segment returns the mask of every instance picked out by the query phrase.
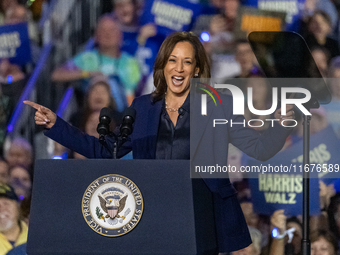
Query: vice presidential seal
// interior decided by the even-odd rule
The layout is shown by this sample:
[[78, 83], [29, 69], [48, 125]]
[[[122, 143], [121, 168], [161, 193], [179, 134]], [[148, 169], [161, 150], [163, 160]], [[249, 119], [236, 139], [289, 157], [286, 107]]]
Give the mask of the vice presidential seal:
[[82, 201], [82, 212], [86, 222], [94, 231], [102, 235], [112, 237], [120, 236], [125, 234], [132, 230], [138, 223], [142, 215], [143, 209], [143, 199], [140, 191], [136, 185], [129, 179], [121, 175], [110, 174], [101, 177], [92, 182], [85, 191]]

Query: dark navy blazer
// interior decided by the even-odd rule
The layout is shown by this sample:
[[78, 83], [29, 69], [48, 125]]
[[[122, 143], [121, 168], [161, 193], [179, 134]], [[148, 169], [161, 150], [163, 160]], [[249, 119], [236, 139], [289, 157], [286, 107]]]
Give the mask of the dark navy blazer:
[[[250, 156], [263, 160], [268, 159], [274, 155], [282, 148], [289, 131], [277, 124], [267, 130], [264, 135], [260, 135], [254, 129], [241, 127], [239, 124], [233, 127], [226, 126], [213, 128], [211, 122], [214, 117], [232, 119], [236, 122], [244, 121], [244, 116], [232, 116], [232, 98], [225, 95], [222, 108], [208, 107], [208, 116], [203, 116], [191, 114], [191, 123], [198, 123], [199, 127], [192, 136], [190, 146], [191, 159], [207, 159], [212, 158], [221, 165], [227, 165], [228, 143], [232, 143]], [[241, 209], [236, 197], [236, 192], [228, 178], [221, 179], [204, 179], [207, 185], [213, 193], [214, 199], [214, 209], [219, 252], [228, 252], [241, 249], [251, 244], [249, 232]], [[123, 144], [119, 151], [118, 158], [133, 150], [133, 159], [155, 159], [157, 136], [162, 105], [162, 100], [154, 102], [149, 94], [135, 99], [132, 105], [136, 110], [136, 115], [133, 132], [128, 141]], [[114, 137], [106, 137], [107, 146], [103, 146], [98, 139], [81, 132], [58, 117], [54, 126], [50, 129], [45, 131], [45, 135], [65, 146], [89, 158], [112, 158], [112, 149]]]

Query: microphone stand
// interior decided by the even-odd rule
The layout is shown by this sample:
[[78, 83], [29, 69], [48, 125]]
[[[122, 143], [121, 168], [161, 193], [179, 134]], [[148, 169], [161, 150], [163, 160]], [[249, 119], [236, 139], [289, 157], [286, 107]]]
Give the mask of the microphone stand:
[[[309, 211], [310, 207], [309, 204], [310, 198], [309, 200], [310, 188], [310, 175], [309, 171], [310, 155], [310, 127], [311, 115], [307, 115], [303, 114], [303, 227], [301, 245], [302, 251], [302, 255], [311, 255], [311, 248], [309, 236]], [[304, 105], [309, 112], [313, 108], [319, 108], [319, 104], [318, 100], [312, 97], [310, 101]], [[305, 170], [308, 169], [308, 171]]]

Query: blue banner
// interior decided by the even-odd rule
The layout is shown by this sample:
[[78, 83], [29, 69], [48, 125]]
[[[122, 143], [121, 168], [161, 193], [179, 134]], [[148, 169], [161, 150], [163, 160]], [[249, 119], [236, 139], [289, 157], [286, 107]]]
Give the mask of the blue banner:
[[[279, 153], [269, 160], [264, 162], [257, 161], [249, 158], [247, 165], [252, 167], [257, 171], [248, 172], [249, 180], [254, 206], [254, 210], [259, 213], [271, 215], [275, 210], [281, 209], [285, 209], [285, 212], [291, 215], [297, 215], [302, 213], [302, 202], [303, 148], [303, 143], [302, 138], [291, 147]], [[318, 214], [320, 210], [319, 205], [319, 179], [328, 184], [333, 182], [340, 177], [340, 171], [339, 167], [340, 161], [339, 157], [340, 143], [331, 126], [329, 126], [310, 137], [310, 164], [306, 169], [310, 174], [310, 208], [311, 214]]]
[[18, 23], [20, 24], [8, 25], [0, 26], [0, 58], [9, 58], [11, 63], [20, 65], [24, 65], [31, 61], [31, 56], [30, 43], [28, 33], [27, 23]]
[[189, 1], [177, 0], [146, 0], [145, 2], [144, 11], [140, 21], [142, 25], [149, 23], [153, 23], [157, 25], [158, 33], [162, 34], [167, 35], [175, 31], [190, 31], [196, 18], [201, 12], [201, 5], [188, 2]]
[[[303, 189], [303, 181], [302, 174], [265, 174], [259, 173], [257, 178], [249, 179], [249, 182], [253, 204], [254, 211], [259, 214], [272, 215], [274, 211], [284, 209], [286, 217], [302, 215]], [[312, 215], [316, 215], [320, 213], [319, 197], [319, 180], [313, 177], [310, 181], [310, 212]], [[275, 165], [275, 162], [271, 163]]]

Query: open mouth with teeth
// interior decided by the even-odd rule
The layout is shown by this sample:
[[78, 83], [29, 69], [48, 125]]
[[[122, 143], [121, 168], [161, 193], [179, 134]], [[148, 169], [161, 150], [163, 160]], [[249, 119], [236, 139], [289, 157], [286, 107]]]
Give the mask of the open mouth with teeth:
[[184, 77], [180, 76], [172, 76], [172, 81], [174, 85], [178, 85], [177, 86], [182, 84], [184, 80]]

